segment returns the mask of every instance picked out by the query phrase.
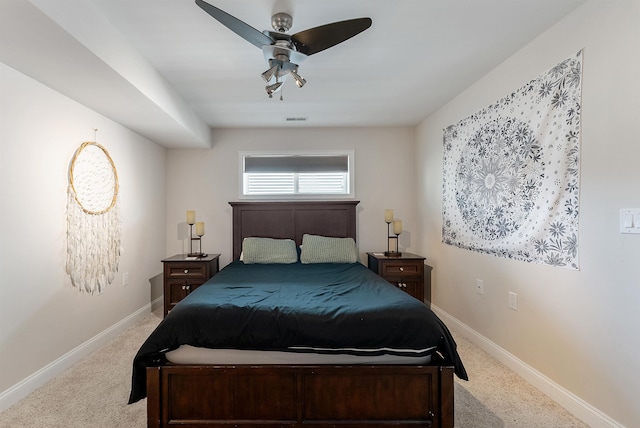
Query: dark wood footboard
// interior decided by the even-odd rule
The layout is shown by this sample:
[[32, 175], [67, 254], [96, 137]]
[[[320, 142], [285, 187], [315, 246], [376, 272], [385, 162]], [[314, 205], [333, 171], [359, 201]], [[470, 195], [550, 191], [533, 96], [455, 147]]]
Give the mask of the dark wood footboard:
[[299, 427], [303, 425], [318, 427], [423, 427], [453, 428], [453, 371], [451, 367], [429, 366], [192, 366], [168, 365], [147, 368], [147, 392], [148, 426], [156, 428], [177, 425], [185, 427]]

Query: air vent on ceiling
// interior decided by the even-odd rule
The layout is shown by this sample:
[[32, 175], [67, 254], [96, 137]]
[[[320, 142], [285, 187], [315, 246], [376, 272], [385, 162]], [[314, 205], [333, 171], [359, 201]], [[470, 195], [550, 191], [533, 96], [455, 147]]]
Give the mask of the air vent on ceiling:
[[307, 117], [287, 117], [286, 120], [288, 122], [303, 122], [307, 120]]

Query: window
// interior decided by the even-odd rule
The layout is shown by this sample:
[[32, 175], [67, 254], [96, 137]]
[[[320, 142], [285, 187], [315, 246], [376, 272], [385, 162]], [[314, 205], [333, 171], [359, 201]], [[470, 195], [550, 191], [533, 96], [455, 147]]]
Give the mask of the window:
[[279, 197], [308, 198], [329, 196], [336, 197], [353, 197], [353, 152], [313, 152], [251, 153], [240, 153], [242, 177], [241, 197], [255, 198], [264, 197]]

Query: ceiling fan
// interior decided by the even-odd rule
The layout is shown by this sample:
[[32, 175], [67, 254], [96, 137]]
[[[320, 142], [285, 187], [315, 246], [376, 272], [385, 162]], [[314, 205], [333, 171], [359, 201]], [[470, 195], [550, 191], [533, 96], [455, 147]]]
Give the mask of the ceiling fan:
[[272, 16], [272, 26], [275, 31], [266, 30], [261, 32], [240, 20], [202, 0], [195, 0], [196, 4], [214, 18], [234, 32], [257, 47], [262, 49], [265, 58], [270, 68], [261, 74], [267, 85], [265, 89], [270, 99], [275, 92], [281, 89], [286, 78], [290, 76], [294, 79], [298, 87], [302, 87], [307, 81], [298, 74], [298, 66], [305, 58], [343, 42], [369, 28], [373, 21], [369, 18], [359, 18], [336, 22], [316, 27], [290, 35], [285, 33], [292, 27], [292, 17], [285, 13], [278, 13]]

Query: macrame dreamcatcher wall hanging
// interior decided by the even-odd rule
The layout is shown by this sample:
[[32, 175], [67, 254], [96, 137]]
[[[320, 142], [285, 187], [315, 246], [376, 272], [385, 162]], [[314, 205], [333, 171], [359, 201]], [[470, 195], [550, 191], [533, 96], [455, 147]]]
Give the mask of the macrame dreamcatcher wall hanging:
[[67, 205], [67, 256], [66, 271], [70, 276], [72, 284], [81, 292], [102, 293], [107, 285], [112, 282], [118, 269], [121, 244], [120, 220], [118, 205], [118, 178], [115, 164], [105, 148], [95, 142], [84, 142], [76, 151], [70, 165]]

